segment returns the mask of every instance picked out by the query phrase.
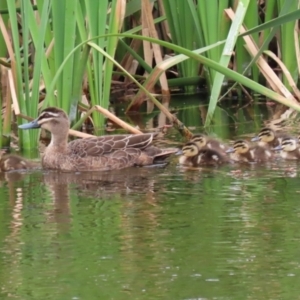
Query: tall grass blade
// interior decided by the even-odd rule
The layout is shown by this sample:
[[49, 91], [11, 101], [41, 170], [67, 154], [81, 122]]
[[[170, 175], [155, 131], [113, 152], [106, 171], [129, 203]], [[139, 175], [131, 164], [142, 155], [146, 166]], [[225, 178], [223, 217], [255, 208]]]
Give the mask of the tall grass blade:
[[[125, 14], [125, 10], [126, 2], [123, 0], [116, 0], [111, 2], [111, 11], [109, 20], [108, 33], [117, 33], [121, 30], [123, 23]], [[113, 63], [110, 61], [106, 61], [105, 65], [105, 69], [103, 81], [103, 100], [101, 106], [108, 108], [109, 103], [111, 83], [113, 67]], [[116, 49], [118, 42], [118, 37], [113, 37], [108, 39], [107, 46], [107, 54], [113, 57], [115, 56]]]
[[[296, 58], [296, 49], [294, 45], [297, 43], [299, 46], [299, 36], [295, 41], [294, 29], [295, 31], [295, 24], [298, 31], [298, 20], [297, 23], [293, 22], [288, 22], [281, 25], [280, 32], [280, 44], [279, 42], [281, 53], [281, 59], [284, 64], [290, 72], [294, 80], [294, 81], [298, 81], [298, 72], [299, 72], [297, 64], [295, 64]], [[278, 5], [280, 10], [284, 6], [289, 9], [289, 13], [294, 11], [297, 10], [299, 4], [298, 1], [284, 0], [278, 0]], [[283, 77], [283, 83], [291, 89], [288, 81], [285, 75]]]
[[[249, 0], [241, 0], [238, 5], [235, 16], [236, 16], [232, 24], [229, 32], [228, 37], [224, 46], [222, 55], [218, 63], [222, 66], [227, 67], [231, 58], [232, 53], [233, 53], [237, 38], [238, 38], [240, 27], [242, 26], [247, 9], [248, 8]], [[211, 123], [215, 109], [216, 109], [217, 104], [220, 93], [224, 78], [224, 75], [220, 73], [216, 73], [211, 93], [210, 98], [207, 116], [205, 122], [205, 126], [207, 126]]]
[[[172, 0], [163, 0], [163, 3], [166, 14], [169, 27], [170, 27], [171, 37], [173, 43], [187, 48], [188, 49], [192, 50], [196, 48], [195, 40], [197, 39], [195, 33], [195, 13], [194, 15], [195, 7], [195, 3], [190, 1]], [[186, 60], [178, 65], [179, 73], [179, 77], [192, 77], [198, 75], [199, 69], [199, 64], [194, 62], [190, 60]], [[185, 86], [185, 92], [190, 93], [195, 93], [196, 87], [194, 86]]]
[[198, 55], [195, 53], [182, 47], [164, 41], [158, 40], [148, 37], [142, 37], [137, 35], [133, 35], [121, 34], [121, 36], [139, 39], [144, 39], [148, 41], [153, 43], [155, 42], [160, 45], [181, 53], [186, 55], [209, 67], [242, 84], [257, 92], [266, 96], [278, 102], [294, 109], [300, 112], [300, 105], [292, 99], [288, 99], [256, 82], [246, 77], [241, 75], [234, 71], [228, 68], [226, 68], [212, 60], [209, 59], [201, 55]]

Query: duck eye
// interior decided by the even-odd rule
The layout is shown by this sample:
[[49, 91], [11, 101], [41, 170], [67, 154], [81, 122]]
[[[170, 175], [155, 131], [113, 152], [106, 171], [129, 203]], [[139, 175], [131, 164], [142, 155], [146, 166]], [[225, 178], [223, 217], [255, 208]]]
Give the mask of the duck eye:
[[40, 116], [43, 118], [49, 118], [50, 116], [50, 114], [46, 113], [45, 113]]

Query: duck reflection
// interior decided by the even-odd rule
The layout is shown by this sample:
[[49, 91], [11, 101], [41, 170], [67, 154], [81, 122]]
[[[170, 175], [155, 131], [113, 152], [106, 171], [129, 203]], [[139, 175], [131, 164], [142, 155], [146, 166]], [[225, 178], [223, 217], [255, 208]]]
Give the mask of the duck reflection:
[[44, 173], [43, 179], [46, 185], [52, 190], [55, 197], [60, 196], [58, 192], [64, 187], [67, 188], [71, 184], [75, 184], [75, 188], [78, 192], [79, 195], [102, 198], [114, 193], [125, 194], [135, 191], [144, 191], [148, 186], [148, 182], [151, 177], [151, 169], [145, 168], [130, 168], [127, 170], [119, 170], [104, 172], [58, 172], [52, 171]]
[[[71, 213], [70, 208], [71, 196], [80, 199], [90, 199], [98, 201], [115, 199], [117, 197], [121, 198], [131, 193], [136, 194], [148, 192], [151, 195], [155, 187], [154, 183], [156, 175], [160, 170], [149, 168], [131, 168], [124, 170], [120, 170], [105, 172], [64, 172], [36, 170], [23, 170], [8, 172], [0, 172], [0, 186], [6, 189], [10, 203], [14, 210], [15, 206], [20, 207], [20, 202], [23, 205], [24, 198], [30, 201], [28, 195], [32, 193], [40, 193], [44, 203], [48, 203], [47, 198], [51, 197], [53, 205], [49, 210], [49, 206], [45, 211], [47, 221], [63, 224], [70, 224]], [[40, 180], [41, 182], [41, 188], [36, 188]], [[22, 212], [18, 209], [18, 216]]]
[[70, 206], [73, 200], [75, 202], [88, 199], [98, 202], [102, 200], [107, 200], [114, 199], [118, 194], [120, 198], [128, 193], [140, 191], [151, 188], [151, 184], [149, 184], [149, 172], [141, 167], [137, 173], [136, 167], [125, 171], [95, 172], [66, 172], [48, 171], [43, 173], [43, 180], [53, 202], [53, 208], [47, 211], [47, 222], [53, 222], [60, 226], [60, 231], [68, 231], [68, 225], [72, 220], [72, 212]]
[[[67, 173], [52, 171], [42, 171], [8, 172], [1, 174], [2, 192], [9, 195], [10, 214], [7, 218], [9, 233], [5, 239], [3, 250], [9, 257], [10, 272], [18, 272], [22, 264], [24, 245], [37, 255], [43, 248], [49, 254], [48, 258], [54, 257], [64, 257], [66, 261], [70, 255], [69, 243], [76, 243], [77, 250], [84, 256], [88, 244], [100, 253], [110, 253], [110, 249], [106, 248], [105, 240], [109, 244], [116, 241], [112, 233], [122, 236], [122, 247], [127, 244], [134, 229], [138, 226], [137, 219], [145, 223], [147, 219], [152, 225], [145, 228], [141, 233], [137, 232], [139, 237], [143, 231], [146, 237], [148, 232], [153, 233], [152, 226], [156, 226], [156, 217], [151, 213], [153, 206], [149, 202], [156, 203], [154, 189], [158, 181], [157, 176], [160, 170], [137, 168], [130, 168], [123, 171]], [[136, 214], [136, 205], [142, 205], [142, 212]], [[10, 291], [10, 282], [14, 282], [9, 275], [6, 285]], [[124, 254], [126, 258], [132, 258], [132, 254]], [[2, 200], [9, 201], [3, 196]], [[137, 238], [134, 234], [133, 241]], [[140, 201], [143, 197], [144, 201]]]

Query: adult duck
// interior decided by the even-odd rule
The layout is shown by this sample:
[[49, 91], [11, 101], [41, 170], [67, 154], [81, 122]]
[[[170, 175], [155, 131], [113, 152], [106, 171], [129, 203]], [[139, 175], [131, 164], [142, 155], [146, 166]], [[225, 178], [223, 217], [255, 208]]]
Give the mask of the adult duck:
[[26, 129], [41, 128], [45, 129], [51, 133], [51, 142], [46, 148], [42, 158], [42, 168], [66, 171], [101, 171], [119, 169], [134, 166], [143, 166], [152, 165], [162, 161], [169, 155], [178, 151], [178, 149], [160, 149], [151, 145], [153, 139], [156, 134], [150, 133], [135, 135], [112, 135], [74, 140], [68, 143], [68, 133], [70, 126], [69, 120], [67, 115], [63, 110], [54, 107], [50, 107], [43, 110], [35, 121], [18, 126], [21, 129]]

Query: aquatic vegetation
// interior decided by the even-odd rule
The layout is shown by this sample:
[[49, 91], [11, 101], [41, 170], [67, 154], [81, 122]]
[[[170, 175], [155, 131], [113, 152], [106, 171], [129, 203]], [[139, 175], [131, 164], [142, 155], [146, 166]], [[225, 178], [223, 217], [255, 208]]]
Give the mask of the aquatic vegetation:
[[[190, 131], [168, 111], [168, 102], [172, 86], [186, 87], [186, 92], [196, 91], [201, 83], [210, 94], [209, 106], [205, 118], [205, 127], [217, 120], [216, 111], [224, 83], [230, 89], [229, 79], [238, 84], [237, 94], [251, 96], [245, 87], [298, 111], [300, 107], [296, 99], [300, 94], [297, 88], [298, 76], [298, 67], [295, 63], [299, 39], [295, 39], [294, 26], [300, 12], [294, 3], [275, 1], [255, 3], [248, 0], [232, 1], [156, 1], [125, 1], [119, 0], [94, 2], [87, 0], [75, 2], [44, 0], [35, 5], [28, 0], [22, 0], [19, 5], [19, 1], [6, 1], [1, 14], [1, 33], [4, 41], [2, 51], [7, 58], [0, 62], [5, 68], [4, 74], [10, 95], [5, 98], [6, 112], [1, 132], [9, 136], [11, 119], [9, 115], [12, 107], [20, 125], [23, 118], [36, 118], [41, 107], [54, 106], [60, 107], [67, 111], [71, 121], [78, 121], [81, 111], [87, 111], [98, 105], [108, 110], [112, 83], [117, 81], [126, 90], [129, 82], [139, 90], [127, 106], [127, 112], [138, 111], [146, 98], [149, 112], [155, 104], [185, 136], [190, 137]], [[38, 132], [19, 132], [21, 148], [36, 148], [39, 137]], [[100, 134], [99, 128], [104, 128], [105, 117], [93, 111], [91, 117], [95, 133]], [[154, 88], [164, 97], [162, 103], [153, 96]], [[278, 65], [283, 72], [282, 81], [273, 68]], [[264, 40], [260, 47], [259, 32], [263, 32]], [[2, 139], [1, 143], [9, 144], [9, 139]], [[262, 56], [262, 52], [269, 57], [269, 62]], [[154, 18], [156, 11], [160, 16]], [[274, 11], [279, 12], [274, 18]], [[282, 55], [278, 58], [274, 53]], [[164, 55], [171, 54], [170, 58]], [[267, 82], [270, 88], [265, 87]], [[11, 27], [11, 38], [9, 33]]]

